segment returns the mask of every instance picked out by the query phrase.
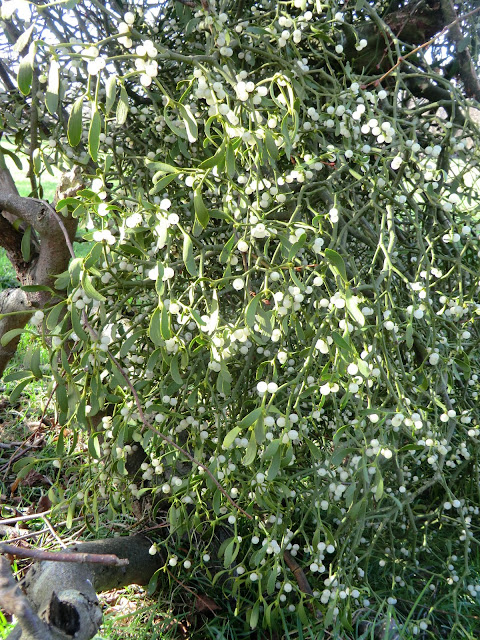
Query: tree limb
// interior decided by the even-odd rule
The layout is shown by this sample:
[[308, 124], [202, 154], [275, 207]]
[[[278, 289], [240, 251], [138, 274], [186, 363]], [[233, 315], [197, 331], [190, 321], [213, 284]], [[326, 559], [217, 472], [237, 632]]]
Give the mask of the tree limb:
[[459, 45], [464, 39], [459, 23], [459, 20], [452, 0], [441, 0], [441, 8], [445, 21], [451, 25], [448, 28], [451, 38], [457, 46], [457, 58], [459, 65], [459, 74], [464, 86], [466, 95], [480, 102], [480, 81], [476, 73], [468, 45], [464, 50], [459, 51]]
[[2, 607], [17, 618], [20, 626], [27, 637], [35, 638], [35, 640], [50, 640], [51, 636], [47, 626], [39, 617], [35, 612], [29, 601], [21, 591], [13, 577], [10, 570], [10, 565], [6, 559], [0, 557], [0, 598], [2, 603]]

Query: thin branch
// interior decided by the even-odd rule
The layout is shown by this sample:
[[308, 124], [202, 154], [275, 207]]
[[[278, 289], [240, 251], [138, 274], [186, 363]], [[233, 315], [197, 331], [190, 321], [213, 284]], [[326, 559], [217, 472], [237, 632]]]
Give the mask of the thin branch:
[[3, 519], [0, 521], [0, 525], [8, 525], [15, 524], [19, 522], [26, 522], [31, 520], [40, 519], [46, 516], [52, 514], [53, 508], [50, 509], [43, 512], [25, 515], [23, 516], [19, 516], [12, 518]]
[[50, 552], [39, 549], [28, 548], [28, 549], [5, 543], [0, 543], [0, 553], [22, 558], [30, 558], [39, 561], [70, 562], [71, 563], [89, 563], [106, 565], [111, 566], [125, 566], [129, 564], [129, 559], [118, 558], [115, 554], [99, 554], [76, 552]]
[[[459, 24], [480, 11], [480, 7], [478, 7], [473, 10], [455, 19], [429, 40], [418, 46], [404, 55], [399, 57], [396, 63], [384, 74], [378, 79], [368, 84], [373, 84], [377, 86], [397, 68], [404, 60], [418, 52], [429, 47], [432, 44], [441, 36], [455, 27]], [[447, 2], [450, 0], [442, 0], [442, 2]]]
[[313, 596], [313, 591], [305, 575], [305, 574], [300, 566], [288, 551], [284, 551], [284, 558], [285, 562], [290, 569], [293, 573], [299, 587], [302, 592], [310, 596]]
[[12, 79], [9, 74], [9, 69], [5, 65], [4, 61], [0, 59], [0, 78], [4, 83], [7, 90], [11, 92], [16, 92], [16, 87]]

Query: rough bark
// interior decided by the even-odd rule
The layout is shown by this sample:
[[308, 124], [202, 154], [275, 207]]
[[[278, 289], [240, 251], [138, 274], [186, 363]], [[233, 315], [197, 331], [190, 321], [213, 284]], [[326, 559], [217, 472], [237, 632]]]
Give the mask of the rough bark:
[[2, 606], [17, 617], [18, 623], [6, 640], [62, 640], [74, 636], [76, 640], [87, 640], [95, 636], [102, 622], [102, 612], [96, 593], [133, 584], [146, 585], [152, 576], [164, 563], [159, 555], [153, 556], [149, 555], [150, 541], [142, 535], [128, 537], [112, 538], [74, 545], [69, 551], [99, 554], [112, 554], [128, 560], [128, 565], [121, 567], [87, 563], [39, 562], [29, 571], [25, 580], [24, 595], [19, 589], [11, 574], [8, 563], [0, 560], [0, 598]]
[[[0, 167], [0, 245], [6, 250], [21, 285], [42, 285], [54, 289], [55, 277], [67, 269], [70, 257], [64, 234], [48, 204], [37, 199], [20, 197], [7, 167]], [[27, 292], [19, 288], [0, 292], [0, 338], [11, 330], [24, 328], [32, 315], [38, 309], [42, 309], [55, 300], [55, 295], [48, 291]], [[73, 195], [81, 186], [77, 171], [66, 175], [57, 190], [56, 200], [67, 195]], [[0, 377], [15, 352], [21, 336], [17, 336], [3, 346], [0, 343]], [[25, 262], [21, 249], [22, 235], [29, 225], [34, 232], [29, 261]], [[71, 241], [73, 241], [78, 221], [71, 216], [63, 217], [63, 222]]]

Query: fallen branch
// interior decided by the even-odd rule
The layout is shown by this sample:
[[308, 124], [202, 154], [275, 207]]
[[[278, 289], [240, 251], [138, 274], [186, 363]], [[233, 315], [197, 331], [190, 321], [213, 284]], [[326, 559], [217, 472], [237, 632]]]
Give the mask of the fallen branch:
[[129, 564], [128, 559], [123, 559], [111, 554], [98, 554], [75, 552], [50, 552], [39, 549], [16, 547], [18, 546], [0, 542], [0, 553], [7, 554], [20, 558], [30, 558], [39, 561], [44, 561], [82, 563], [93, 563], [114, 566], [125, 566]]

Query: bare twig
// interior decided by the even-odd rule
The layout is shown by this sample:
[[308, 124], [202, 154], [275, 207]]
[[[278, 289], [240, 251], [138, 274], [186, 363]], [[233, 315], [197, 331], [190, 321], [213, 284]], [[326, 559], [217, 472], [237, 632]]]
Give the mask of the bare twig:
[[[478, 7], [473, 10], [457, 18], [447, 25], [438, 33], [429, 40], [418, 46], [404, 55], [398, 58], [397, 62], [384, 74], [378, 79], [365, 86], [373, 85], [377, 86], [387, 77], [406, 59], [421, 50], [429, 47], [430, 45], [447, 32], [455, 28], [461, 22], [462, 22], [480, 11], [480, 7]], [[445, 2], [450, 0], [442, 0]]]
[[91, 563], [112, 566], [125, 566], [129, 564], [128, 559], [119, 558], [115, 555], [111, 554], [97, 554], [77, 552], [50, 552], [39, 549], [35, 549], [31, 548], [27, 549], [9, 544], [0, 542], [0, 553], [7, 554], [21, 558], [30, 558], [39, 561], [49, 561], [79, 563]]
[[36, 519], [40, 519], [47, 515], [51, 515], [53, 508], [43, 512], [37, 513], [20, 516], [15, 517], [1, 520], [0, 523], [2, 525], [9, 525], [14, 524], [18, 522], [24, 522]]
[[67, 547], [60, 537], [59, 537], [51, 523], [49, 521], [47, 517], [43, 517], [42, 519], [52, 535], [63, 548], [66, 549]]

